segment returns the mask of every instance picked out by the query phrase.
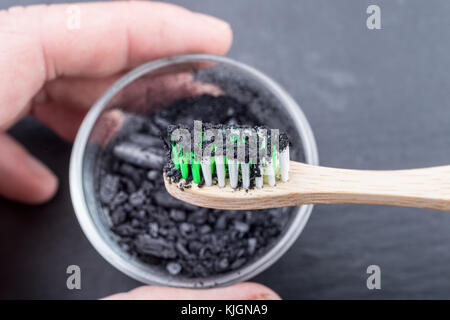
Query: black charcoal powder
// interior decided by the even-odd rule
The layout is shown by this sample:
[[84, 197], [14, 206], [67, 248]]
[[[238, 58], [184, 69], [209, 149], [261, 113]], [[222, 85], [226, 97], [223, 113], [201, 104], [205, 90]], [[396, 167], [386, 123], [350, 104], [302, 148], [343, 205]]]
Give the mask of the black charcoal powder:
[[227, 211], [203, 208], [191, 205], [178, 200], [169, 195], [165, 189], [162, 172], [162, 167], [165, 160], [163, 144], [161, 138], [169, 124], [188, 124], [197, 119], [207, 122], [227, 124], [242, 124], [254, 126], [266, 125], [260, 115], [230, 96], [220, 96], [202, 95], [195, 97], [178, 100], [168, 107], [145, 117], [130, 115], [126, 131], [120, 134], [101, 152], [96, 169], [97, 183], [96, 188], [97, 198], [109, 221], [110, 228], [121, 247], [134, 257], [153, 266], [158, 266], [169, 275], [193, 278], [200, 278], [233, 271], [252, 261], [257, 257], [265, 253], [277, 240], [287, 225], [292, 213], [292, 208], [286, 208], [246, 211]]

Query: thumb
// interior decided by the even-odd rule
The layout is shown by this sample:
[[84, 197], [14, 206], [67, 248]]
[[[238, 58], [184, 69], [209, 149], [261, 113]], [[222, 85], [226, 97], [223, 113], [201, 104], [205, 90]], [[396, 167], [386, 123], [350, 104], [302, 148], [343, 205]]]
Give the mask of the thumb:
[[187, 289], [166, 287], [154, 286], [142, 286], [128, 292], [116, 294], [105, 298], [107, 300], [279, 300], [280, 296], [268, 287], [257, 283], [247, 282], [232, 285], [227, 287], [207, 289]]
[[58, 181], [55, 175], [37, 159], [31, 155], [17, 142], [9, 136], [5, 134], [0, 134], [0, 195], [11, 200], [20, 201], [29, 204], [40, 204], [50, 199], [56, 192], [58, 185]]

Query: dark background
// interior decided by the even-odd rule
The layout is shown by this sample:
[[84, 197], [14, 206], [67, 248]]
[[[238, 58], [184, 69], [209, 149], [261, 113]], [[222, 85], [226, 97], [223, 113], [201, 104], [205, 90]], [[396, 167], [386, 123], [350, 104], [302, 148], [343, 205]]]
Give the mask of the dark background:
[[[234, 29], [234, 44], [229, 56], [257, 67], [280, 82], [301, 105], [311, 124], [317, 140], [322, 165], [366, 169], [399, 169], [448, 164], [450, 157], [450, 53], [450, 1], [440, 1], [359, 1], [310, 0], [306, 1], [236, 0], [173, 1], [194, 10], [212, 14], [229, 21]], [[450, 213], [436, 211], [382, 206], [348, 205], [316, 205], [309, 222], [297, 242], [276, 264], [254, 279], [276, 290], [284, 298], [450, 298]], [[61, 187], [55, 199], [43, 206], [31, 207], [0, 200], [0, 298], [96, 298], [135, 287], [140, 284], [113, 268], [93, 248], [82, 233], [74, 214], [68, 189], [68, 169], [71, 146], [32, 120], [26, 119], [12, 129], [13, 135], [54, 170], [61, 180]], [[69, 291], [66, 287], [66, 267], [71, 264], [80, 265], [82, 272], [82, 290]], [[366, 25], [366, 9], [369, 4], [378, 4], [381, 8], [382, 30], [367, 30]], [[369, 291], [366, 287], [366, 267], [372, 264], [380, 265], [382, 290]], [[1, 0], [0, 8], [43, 1]]]

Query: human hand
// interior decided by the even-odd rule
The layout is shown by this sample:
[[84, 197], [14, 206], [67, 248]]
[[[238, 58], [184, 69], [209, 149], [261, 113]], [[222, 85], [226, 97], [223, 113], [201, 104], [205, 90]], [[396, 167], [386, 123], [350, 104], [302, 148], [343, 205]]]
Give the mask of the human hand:
[[[80, 13], [80, 29], [67, 28], [68, 11], [69, 5], [44, 5], [11, 8], [7, 11], [0, 11], [0, 178], [0, 195], [10, 199], [32, 204], [42, 203], [51, 198], [57, 190], [58, 182], [54, 174], [8, 135], [4, 132], [25, 115], [30, 114], [67, 140], [72, 140], [87, 110], [105, 89], [128, 70], [146, 61], [170, 55], [199, 52], [217, 54], [225, 54], [231, 45], [232, 35], [229, 25], [221, 20], [172, 5], [152, 2], [129, 2], [74, 4]], [[230, 287], [204, 290], [196, 290], [143, 286], [126, 293], [120, 293], [106, 299], [279, 299], [278, 295], [266, 287], [255, 283], [242, 283]]]
[[274, 291], [260, 284], [248, 282], [244, 283], [240, 283], [227, 287], [222, 288], [206, 289], [201, 290], [197, 289], [188, 289], [172, 288], [152, 286], [142, 286], [125, 293], [116, 294], [105, 298], [105, 300], [279, 300], [280, 298]]
[[[72, 140], [87, 110], [105, 89], [128, 70], [146, 61], [171, 55], [196, 52], [222, 54], [227, 53], [232, 41], [232, 33], [228, 24], [210, 16], [192, 12], [174, 5], [152, 2], [126, 2], [71, 4], [72, 12], [68, 11], [69, 5], [42, 5], [26, 7], [16, 7], [0, 12], [0, 163], [0, 195], [10, 199], [32, 204], [42, 203], [51, 198], [57, 190], [58, 182], [55, 175], [14, 140], [4, 132], [25, 115], [30, 114], [68, 140]], [[79, 28], [69, 28], [70, 14], [79, 13]]]

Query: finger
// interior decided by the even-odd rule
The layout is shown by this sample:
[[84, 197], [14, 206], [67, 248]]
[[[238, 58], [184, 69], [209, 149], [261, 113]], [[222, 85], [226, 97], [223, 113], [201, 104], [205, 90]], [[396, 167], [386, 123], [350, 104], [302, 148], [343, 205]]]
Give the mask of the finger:
[[[42, 98], [44, 102], [64, 103], [68, 103], [72, 106], [80, 107], [86, 109], [92, 106], [95, 101], [116, 81], [124, 74], [123, 73], [118, 74], [102, 78], [79, 77], [75, 78], [59, 78], [45, 84], [44, 90], [42, 92], [46, 95]], [[40, 103], [36, 99], [35, 102]]]
[[38, 160], [31, 155], [20, 145], [9, 136], [5, 134], [0, 134], [0, 195], [9, 199], [30, 204], [40, 204], [52, 198], [56, 191], [58, 186], [58, 180], [54, 174]]
[[[88, 109], [99, 97], [120, 75], [115, 75], [105, 78], [62, 78], [54, 80], [46, 84], [43, 97], [39, 94], [34, 101], [30, 112], [34, 117], [54, 130], [63, 138], [72, 142]], [[174, 75], [161, 75], [151, 83], [145, 78], [135, 80], [132, 87], [128, 88], [126, 95], [116, 96], [119, 100], [114, 104], [125, 105], [128, 112], [135, 112], [139, 114], [145, 114], [154, 106], [166, 106], [175, 100], [206, 93], [217, 96], [224, 93], [220, 88], [212, 84], [195, 81], [190, 73], [181, 73]], [[98, 139], [102, 144], [110, 139]], [[148, 101], [148, 92], [154, 93]], [[117, 121], [116, 127], [121, 125], [121, 121]]]
[[241, 283], [227, 287], [201, 290], [195, 289], [185, 289], [164, 287], [152, 286], [142, 286], [125, 293], [116, 294], [105, 298], [106, 299], [117, 300], [278, 300], [281, 298], [274, 291], [260, 284], [248, 282], [244, 283]]
[[[183, 72], [175, 74], [160, 75], [154, 78], [150, 82], [148, 78], [141, 78], [134, 81], [132, 86], [127, 87], [127, 98], [132, 98], [129, 96], [146, 99], [148, 92], [152, 92], [151, 101], [144, 101], [148, 108], [150, 104], [165, 105], [176, 99], [188, 97], [203, 94], [219, 95], [224, 93], [219, 87], [209, 83], [204, 83], [193, 78], [191, 73]], [[120, 74], [111, 76], [104, 78], [60, 78], [50, 82], [45, 85], [45, 96], [44, 101], [52, 101], [56, 103], [72, 105], [87, 109], [116, 81], [124, 74]], [[130, 101], [123, 102], [130, 106]], [[171, 97], [170, 101], [166, 101], [167, 97]]]
[[133, 2], [125, 2], [78, 4], [80, 21], [80, 29], [68, 28], [68, 9], [70, 5], [33, 6], [24, 8], [14, 8], [7, 11], [0, 11], [0, 74], [0, 105], [8, 107], [0, 108], [0, 131], [8, 128], [26, 110], [29, 101], [41, 88], [44, 82], [63, 75], [74, 76], [107, 76], [145, 61], [160, 57], [183, 53], [196, 52], [223, 54], [230, 48], [232, 37], [228, 24], [214, 18], [192, 12], [173, 5], [150, 2]]
[[54, 70], [48, 70], [50, 75], [93, 76], [102, 76], [115, 73], [127, 67], [133, 66], [144, 61], [150, 60], [160, 57], [189, 52], [205, 52], [223, 54], [228, 51], [232, 41], [231, 30], [228, 24], [218, 19], [206, 15], [195, 13], [174, 5], [155, 2], [125, 1], [126, 2], [77, 4], [79, 16], [79, 29], [68, 30], [67, 26], [68, 18], [67, 11], [68, 5], [61, 5], [30, 7], [30, 14], [36, 19], [36, 12], [42, 21], [40, 32], [41, 42], [49, 68]]
[[68, 141], [73, 141], [80, 125], [89, 108], [100, 96], [103, 92], [123, 74], [119, 74], [103, 78], [60, 78], [46, 83], [45, 90], [41, 90], [33, 101], [30, 112], [32, 116], [53, 130], [64, 139]]
[[76, 106], [59, 104], [60, 103], [45, 103], [43, 104], [34, 104], [31, 110], [31, 115], [53, 130], [64, 139], [68, 141], [73, 141], [84, 117], [88, 110]]

